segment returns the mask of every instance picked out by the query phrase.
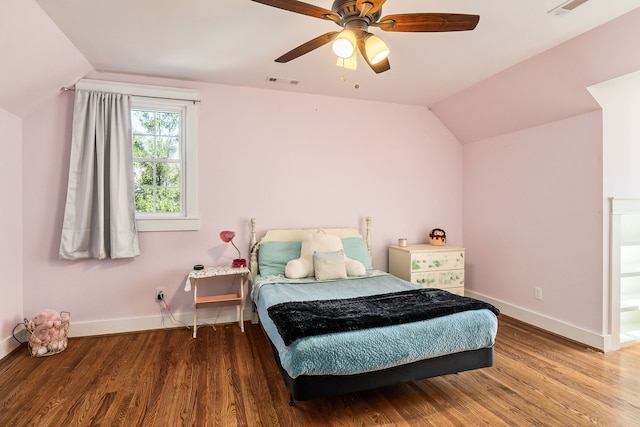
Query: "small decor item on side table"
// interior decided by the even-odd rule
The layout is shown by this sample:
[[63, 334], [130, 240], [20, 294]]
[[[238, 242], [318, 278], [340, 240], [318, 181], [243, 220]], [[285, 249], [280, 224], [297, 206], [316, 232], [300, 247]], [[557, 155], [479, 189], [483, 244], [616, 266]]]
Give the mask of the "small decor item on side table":
[[445, 230], [437, 228], [433, 228], [429, 235], [431, 245], [438, 246], [442, 246], [446, 244], [446, 235]]
[[233, 241], [233, 239], [235, 236], [235, 232], [226, 230], [221, 232], [220, 235], [221, 240], [227, 243], [231, 243], [238, 252], [238, 258], [233, 260], [232, 264], [232, 268], [237, 268], [246, 267], [246, 260], [241, 258], [241, 254], [239, 250]]

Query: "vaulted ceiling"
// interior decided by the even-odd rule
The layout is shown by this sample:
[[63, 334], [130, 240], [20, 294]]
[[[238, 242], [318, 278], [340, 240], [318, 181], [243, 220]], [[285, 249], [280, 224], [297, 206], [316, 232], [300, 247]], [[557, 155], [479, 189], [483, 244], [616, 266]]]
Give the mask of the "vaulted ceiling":
[[[286, 11], [248, 0], [183, 0], [179, 1], [135, 0], [88, 1], [84, 0], [36, 0], [39, 4], [71, 41], [97, 70], [166, 77], [253, 87], [269, 88], [408, 104], [430, 105], [502, 70], [640, 6], [639, 0], [589, 0], [566, 15], [556, 16], [548, 12], [566, 0], [387, 0], [382, 7], [382, 15], [423, 12], [443, 12], [481, 15], [479, 23], [474, 31], [439, 33], [389, 33], [373, 27], [370, 31], [383, 38], [390, 47], [390, 71], [377, 75], [361, 60], [356, 72], [336, 66], [336, 58], [328, 44], [286, 64], [275, 63], [274, 59], [297, 46], [327, 32], [341, 29], [332, 22]], [[311, 4], [330, 10], [334, 0], [306, 0]], [[267, 81], [269, 77], [281, 78], [283, 83]], [[293, 79], [299, 84], [288, 84]]]
[[[376, 75], [361, 59], [356, 72], [339, 67], [330, 46], [326, 45], [283, 65], [273, 60], [297, 46], [327, 32], [341, 29], [332, 22], [271, 7], [249, 0], [111, 0], [107, 2], [79, 0], [0, 0], [0, 50], [3, 54], [3, 65], [0, 69], [0, 107], [22, 116], [32, 111], [39, 98], [51, 95], [92, 71], [132, 74], [389, 102], [433, 107], [434, 111], [463, 142], [494, 131], [471, 135], [463, 129], [456, 130], [456, 120], [450, 117], [472, 102], [460, 94], [479, 87], [476, 92], [486, 97], [494, 88], [483, 84], [529, 60], [582, 34], [640, 8], [640, 0], [588, 0], [569, 13], [558, 15], [548, 12], [565, 2], [561, 0], [387, 0], [382, 7], [382, 16], [399, 13], [433, 12], [475, 14], [480, 16], [479, 25], [472, 31], [437, 33], [392, 33], [373, 28], [369, 30], [383, 38], [391, 49], [389, 71]], [[311, 4], [331, 10], [333, 0], [315, 0]], [[464, 114], [471, 118], [479, 117], [478, 110], [487, 106], [474, 106]], [[593, 46], [600, 51], [622, 46]], [[635, 49], [630, 39], [624, 49]]]

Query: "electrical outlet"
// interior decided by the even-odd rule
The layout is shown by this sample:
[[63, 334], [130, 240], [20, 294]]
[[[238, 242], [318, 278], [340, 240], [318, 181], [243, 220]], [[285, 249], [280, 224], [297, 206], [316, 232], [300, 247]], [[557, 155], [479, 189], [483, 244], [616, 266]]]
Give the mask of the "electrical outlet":
[[535, 292], [535, 298], [538, 300], [542, 300], [542, 289], [540, 287], [536, 287], [534, 288]]
[[165, 288], [163, 287], [157, 287], [156, 290], [156, 301], [159, 302], [164, 300], [165, 296]]

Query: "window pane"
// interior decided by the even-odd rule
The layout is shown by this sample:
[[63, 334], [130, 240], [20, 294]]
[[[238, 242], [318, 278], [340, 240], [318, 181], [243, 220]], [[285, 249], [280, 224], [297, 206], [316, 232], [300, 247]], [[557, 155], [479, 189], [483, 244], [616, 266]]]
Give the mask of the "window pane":
[[185, 170], [183, 155], [183, 112], [155, 110], [155, 106], [148, 110], [138, 108], [132, 110], [133, 149], [136, 211], [142, 213], [182, 213], [185, 208], [182, 204], [184, 196], [182, 194], [183, 174]]
[[153, 137], [147, 136], [133, 135], [133, 156], [136, 158], [155, 158], [155, 142]]
[[180, 154], [179, 139], [174, 137], [157, 137], [157, 158], [168, 159], [180, 159]]
[[180, 188], [180, 165], [175, 163], [158, 163], [156, 166], [156, 186], [161, 187], [167, 187]]
[[158, 127], [157, 132], [158, 135], [169, 136], [178, 136], [180, 133], [180, 116], [178, 113], [160, 112], [156, 113]]
[[155, 134], [156, 122], [156, 113], [152, 111], [132, 110], [132, 130], [134, 135], [138, 134], [147, 135], [151, 135]]
[[155, 212], [155, 203], [154, 190], [151, 188], [144, 188], [136, 187], [135, 192], [135, 203], [137, 212], [146, 212], [148, 213]]
[[150, 162], [134, 162], [134, 179], [136, 186], [152, 186], [154, 182], [154, 163]]
[[157, 193], [157, 212], [180, 212], [180, 192], [178, 189], [166, 188], [158, 188]]

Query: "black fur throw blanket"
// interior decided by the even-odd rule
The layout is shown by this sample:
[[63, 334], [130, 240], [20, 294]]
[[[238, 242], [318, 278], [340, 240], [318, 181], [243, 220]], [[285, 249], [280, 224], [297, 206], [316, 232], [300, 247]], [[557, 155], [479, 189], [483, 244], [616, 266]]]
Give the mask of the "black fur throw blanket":
[[273, 321], [287, 346], [300, 338], [316, 335], [394, 325], [424, 320], [470, 310], [488, 309], [498, 316], [499, 310], [490, 304], [474, 299], [453, 294], [440, 289], [423, 288], [412, 290], [345, 299], [302, 301], [293, 301], [276, 304], [268, 308], [268, 314]]

